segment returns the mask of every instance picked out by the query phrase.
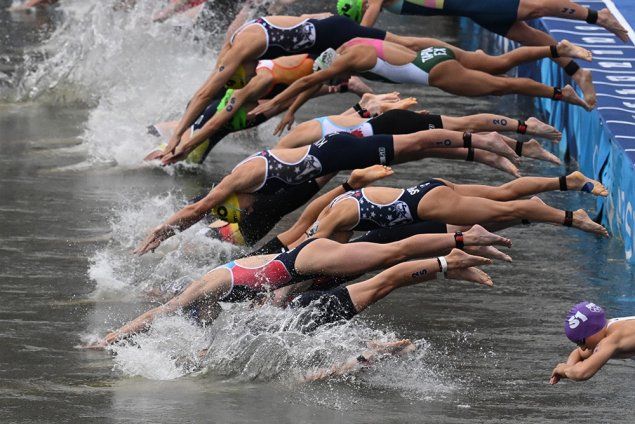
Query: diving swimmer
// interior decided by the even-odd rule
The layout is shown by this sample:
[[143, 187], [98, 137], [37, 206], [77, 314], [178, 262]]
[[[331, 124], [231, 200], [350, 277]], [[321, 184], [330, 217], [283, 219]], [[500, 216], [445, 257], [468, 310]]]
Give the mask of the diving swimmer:
[[[624, 42], [628, 41], [628, 32], [607, 8], [596, 10], [568, 0], [517, 0], [468, 2], [460, 0], [445, 0], [429, 2], [421, 0], [337, 0], [337, 13], [348, 17], [365, 26], [373, 26], [382, 10], [401, 15], [446, 15], [467, 17], [488, 30], [526, 46], [555, 45], [557, 41], [549, 34], [531, 26], [525, 21], [547, 16], [584, 21], [590, 24], [596, 24], [613, 33]], [[596, 100], [595, 90], [592, 81], [591, 71], [582, 68], [573, 60], [566, 58], [552, 58], [583, 90], [585, 100], [591, 107], [595, 106]]]
[[613, 318], [607, 320], [604, 309], [592, 302], [584, 301], [572, 306], [565, 319], [564, 326], [566, 337], [578, 346], [571, 353], [566, 362], [558, 364], [551, 373], [550, 384], [556, 384], [563, 378], [575, 381], [583, 381], [591, 378], [611, 359], [625, 359], [635, 357], [635, 316]]
[[252, 114], [265, 113], [301, 93], [327, 81], [331, 84], [348, 79], [352, 75], [398, 84], [430, 85], [452, 94], [470, 97], [492, 95], [520, 94], [564, 101], [590, 110], [590, 106], [568, 85], [563, 88], [549, 86], [527, 78], [504, 77], [499, 75], [525, 61], [554, 56], [582, 56], [590, 59], [590, 52], [565, 41], [549, 47], [523, 47], [497, 57], [465, 51], [435, 39], [413, 38], [418, 46], [415, 50], [384, 40], [355, 38], [336, 50], [331, 48], [323, 52], [315, 61], [314, 73], [298, 80], [280, 94], [253, 110]]

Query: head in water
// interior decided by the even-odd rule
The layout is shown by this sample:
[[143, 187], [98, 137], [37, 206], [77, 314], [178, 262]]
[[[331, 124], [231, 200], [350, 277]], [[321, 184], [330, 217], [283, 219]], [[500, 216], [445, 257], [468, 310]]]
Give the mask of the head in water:
[[364, 12], [366, 8], [366, 0], [338, 0], [336, 5], [337, 11], [339, 15], [347, 17], [353, 20], [358, 23], [361, 23]]
[[599, 306], [586, 300], [573, 306], [567, 314], [564, 325], [566, 336], [584, 350], [588, 348], [593, 349], [605, 335], [605, 329], [607, 324], [604, 310]]
[[214, 216], [226, 222], [231, 223], [237, 223], [241, 221], [241, 217], [244, 212], [240, 207], [238, 198], [236, 194], [232, 194], [226, 198], [224, 202], [220, 205], [211, 209], [210, 213]]
[[240, 89], [244, 87], [247, 83], [247, 74], [243, 66], [241, 64], [227, 82], [225, 86], [229, 89]]
[[[329, 48], [321, 53], [315, 60], [313, 66], [313, 71], [316, 72], [324, 70], [330, 68], [337, 57], [338, 53], [333, 48]], [[347, 81], [349, 77], [346, 75], [337, 75], [336, 77], [331, 79], [327, 84], [331, 86], [335, 86]]]

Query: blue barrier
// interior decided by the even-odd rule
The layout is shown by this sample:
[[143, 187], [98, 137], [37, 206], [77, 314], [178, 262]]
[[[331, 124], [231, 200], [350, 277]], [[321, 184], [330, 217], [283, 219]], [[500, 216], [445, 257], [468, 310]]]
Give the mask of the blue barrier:
[[[597, 107], [590, 113], [581, 108], [548, 99], [537, 99], [536, 104], [551, 124], [563, 131], [563, 139], [558, 148], [561, 159], [567, 156], [576, 160], [584, 173], [602, 181], [611, 193], [607, 199], [598, 199], [597, 207], [604, 225], [615, 235], [623, 238], [626, 260], [635, 264], [633, 236], [634, 227], [635, 183], [635, 46], [633, 42], [635, 35], [628, 23], [635, 25], [635, 0], [592, 0], [577, 2], [597, 10], [608, 7], [630, 32], [631, 41], [625, 44], [612, 34], [600, 27], [582, 22], [556, 18], [543, 18], [532, 23], [535, 27], [550, 33], [556, 40], [567, 39], [592, 51], [595, 60], [591, 63], [577, 63], [592, 71], [598, 98]], [[518, 76], [528, 77], [555, 86], [562, 86], [570, 82], [570, 78], [552, 61], [545, 60], [518, 67]], [[471, 42], [478, 42], [480, 29], [468, 19], [461, 19], [462, 34], [470, 34]], [[504, 52], [517, 46], [497, 35], [494, 39], [496, 48]]]

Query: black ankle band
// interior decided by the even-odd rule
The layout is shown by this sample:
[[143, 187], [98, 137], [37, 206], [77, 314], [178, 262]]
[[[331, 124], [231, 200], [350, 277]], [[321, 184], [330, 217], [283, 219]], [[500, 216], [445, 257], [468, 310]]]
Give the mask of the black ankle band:
[[339, 92], [341, 93], [345, 93], [349, 91], [348, 81], [339, 85]]
[[598, 12], [592, 9], [588, 8], [588, 14], [586, 18], [586, 22], [592, 24], [596, 24], [598, 19]]
[[356, 190], [347, 182], [349, 181], [345, 181], [342, 185], [342, 189], [343, 188], [345, 192], [352, 191]]
[[553, 87], [554, 92], [552, 96], [552, 99], [555, 100], [562, 100], [563, 96], [562, 91], [559, 87]]
[[358, 103], [356, 103], [353, 107], [353, 108], [357, 113], [360, 117], [365, 118], [369, 118], [370, 116], [369, 112], [366, 109], [362, 108], [360, 104]]
[[468, 151], [466, 159], [466, 161], [473, 162], [474, 160], [475, 151], [473, 148], [469, 148]]
[[557, 49], [557, 45], [553, 45], [549, 46], [552, 58], [556, 58], [560, 57], [558, 52]]
[[527, 126], [526, 122], [522, 120], [518, 120], [518, 124], [517, 133], [524, 134], [526, 133], [528, 127]]
[[580, 69], [580, 66], [573, 60], [563, 67], [564, 70], [567, 75], [572, 76]]
[[530, 225], [531, 223], [530, 221], [526, 219], [522, 219], [521, 222], [521, 224], [526, 225]]
[[518, 156], [522, 156], [523, 144], [525, 143], [517, 141], [516, 144], [515, 151]]
[[455, 243], [456, 248], [461, 249], [465, 248], [464, 247], [464, 237], [462, 232], [460, 231], [456, 231], [454, 235]]
[[463, 135], [464, 147], [467, 148], [471, 148], [472, 146], [472, 133], [468, 132], [464, 132]]
[[573, 212], [571, 211], [565, 211], [565, 217], [563, 225], [569, 227], [571, 227], [573, 223]]
[[559, 180], [560, 191], [567, 191], [568, 189], [566, 180], [566, 176], [561, 176], [560, 175]]

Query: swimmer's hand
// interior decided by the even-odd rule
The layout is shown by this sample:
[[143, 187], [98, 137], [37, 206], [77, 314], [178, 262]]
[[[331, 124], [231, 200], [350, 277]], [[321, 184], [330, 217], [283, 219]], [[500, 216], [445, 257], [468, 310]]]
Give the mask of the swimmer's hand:
[[566, 378], [566, 368], [570, 366], [564, 363], [561, 363], [556, 366], [552, 372], [549, 383], [550, 385], [554, 385], [558, 383], [562, 377]]
[[285, 128], [285, 126], [288, 131], [290, 131], [295, 119], [294, 114], [294, 113], [289, 110], [283, 117], [280, 122], [275, 129], [273, 134], [276, 135], [281, 136]]
[[165, 154], [162, 150], [155, 150], [149, 154], [142, 160], [147, 161], [159, 160], [163, 158]]
[[105, 350], [109, 345], [109, 343], [104, 339], [102, 339], [95, 342], [90, 343], [81, 346], [81, 349], [92, 350]]
[[189, 153], [189, 151], [183, 149], [179, 151], [178, 147], [173, 153], [168, 153], [163, 155], [161, 159], [161, 164], [163, 165], [167, 165], [174, 164], [185, 159]]
[[366, 168], [353, 170], [348, 180], [348, 184], [355, 189], [359, 189], [367, 186], [377, 181], [395, 174], [391, 167], [380, 165], [374, 165]]
[[269, 100], [261, 103], [248, 113], [248, 117], [252, 117], [261, 114], [265, 114], [268, 112], [272, 111], [276, 106], [276, 104], [273, 99]]
[[165, 238], [165, 230], [164, 226], [159, 226], [151, 231], [151, 232], [143, 241], [132, 253], [141, 256], [150, 251], [154, 252], [155, 249], [158, 248], [161, 243]]

